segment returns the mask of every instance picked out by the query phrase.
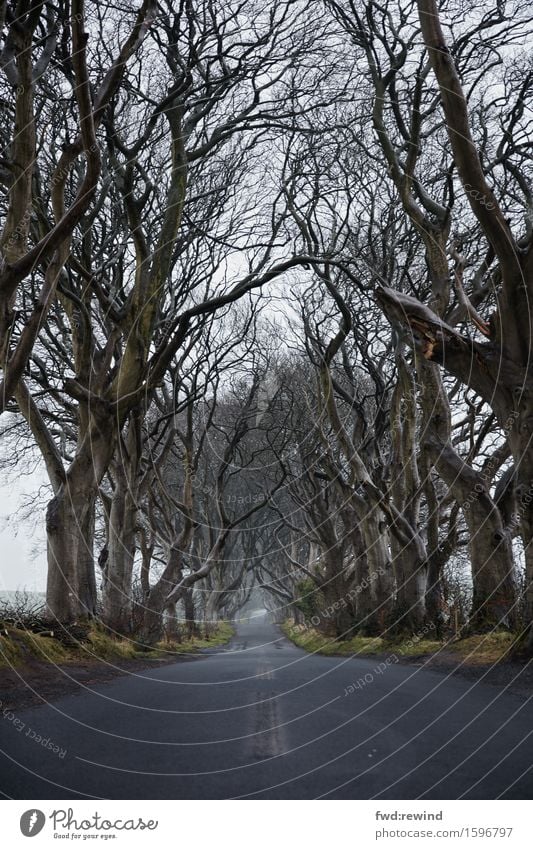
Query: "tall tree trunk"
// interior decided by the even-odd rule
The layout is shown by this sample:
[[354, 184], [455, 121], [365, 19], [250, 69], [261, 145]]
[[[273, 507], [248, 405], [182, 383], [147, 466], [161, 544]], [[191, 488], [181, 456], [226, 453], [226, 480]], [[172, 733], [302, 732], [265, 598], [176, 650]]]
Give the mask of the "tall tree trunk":
[[94, 519], [96, 492], [78, 475], [69, 475], [66, 482], [48, 505], [46, 519], [48, 567], [47, 590], [47, 615], [65, 623], [94, 616], [96, 612], [96, 587], [93, 550], [94, 540]]
[[[401, 342], [396, 349], [397, 381], [392, 397], [391, 416], [391, 481], [390, 490], [394, 506], [416, 532], [419, 528], [420, 480], [418, 464], [417, 433], [418, 416], [416, 387], [413, 374], [404, 359]], [[390, 625], [393, 629], [407, 627], [416, 630], [425, 619], [425, 595], [427, 579], [427, 562], [413, 555], [412, 546], [392, 533], [391, 542], [392, 563], [395, 579], [396, 598]]]
[[513, 628], [516, 623], [516, 589], [510, 529], [505, 528], [497, 506], [491, 497], [487, 483], [482, 473], [477, 472], [461, 459], [450, 444], [442, 445], [431, 443], [429, 447], [439, 474], [449, 487], [462, 509], [470, 534], [469, 548], [472, 570], [473, 600], [470, 624], [474, 630], [483, 630], [497, 626]]
[[181, 642], [182, 636], [178, 626], [176, 604], [171, 604], [165, 608], [164, 627], [165, 637], [168, 641], [175, 642]]
[[427, 560], [417, 558], [411, 546], [406, 546], [396, 539], [393, 534], [391, 539], [392, 557], [392, 563], [395, 579], [395, 601], [390, 620], [390, 630], [402, 630], [406, 629], [414, 632], [421, 627], [426, 617], [425, 598], [427, 583]]
[[149, 646], [153, 645], [161, 640], [164, 632], [164, 614], [168, 592], [168, 588], [159, 582], [156, 586], [151, 588], [147, 597], [144, 601], [142, 616], [142, 622], [139, 638], [142, 644]]
[[190, 587], [184, 594], [183, 600], [187, 632], [190, 638], [199, 635], [199, 629], [196, 622], [196, 616], [194, 594], [194, 589]]
[[[359, 633], [369, 636], [379, 633], [379, 607], [382, 602], [386, 603], [386, 596], [382, 599], [380, 580], [381, 576], [376, 570], [376, 562], [379, 558], [379, 551], [371, 551], [366, 544], [362, 531], [362, 522], [357, 520], [357, 514], [354, 514], [349, 536], [351, 540], [355, 564], [353, 578], [349, 592]], [[374, 530], [369, 530], [366, 535], [369, 539]], [[377, 538], [376, 543], [379, 547], [379, 542]]]
[[112, 630], [122, 634], [130, 633], [132, 625], [132, 580], [136, 546], [137, 518], [137, 501], [139, 493], [139, 469], [142, 451], [140, 416], [134, 413], [130, 418], [124, 442], [120, 444], [120, 453], [110, 470], [114, 487], [109, 511], [108, 528], [108, 558], [106, 580], [103, 590], [103, 618], [106, 625]]
[[110, 463], [114, 445], [114, 431], [108, 420], [93, 423], [89, 426], [84, 424], [78, 450], [61, 484], [48, 506], [46, 518], [48, 569], [46, 604], [48, 615], [61, 621], [67, 622], [95, 616], [97, 601], [94, 556], [95, 507], [99, 485]]
[[366, 506], [363, 514], [360, 518], [360, 526], [364, 549], [369, 586], [367, 587], [365, 573], [357, 572], [357, 580], [361, 590], [357, 595], [357, 616], [360, 633], [370, 636], [383, 631], [388, 623], [393, 602], [392, 569], [389, 546], [389, 537], [384, 515], [378, 507]]
[[144, 603], [143, 618], [140, 635], [141, 641], [146, 645], [153, 645], [162, 639], [164, 631], [164, 618], [165, 612], [171, 604], [175, 604], [180, 599], [169, 599], [169, 594], [180, 581], [183, 574], [183, 547], [187, 545], [193, 530], [192, 525], [186, 525], [179, 538], [175, 540], [170, 549], [166, 567], [156, 584], [150, 588]]
[[[519, 524], [524, 549], [525, 565], [525, 577], [523, 607], [523, 620], [525, 627], [524, 647], [530, 655], [533, 654], [533, 452], [531, 444], [531, 418], [527, 419], [528, 410], [527, 407], [524, 415], [517, 417], [518, 421], [509, 437], [509, 441], [515, 461], [515, 508], [516, 514], [514, 518]], [[531, 400], [527, 406], [531, 411]]]
[[137, 512], [134, 494], [129, 487], [125, 476], [120, 473], [115, 478], [115, 490], [112, 496], [109, 523], [108, 557], [105, 584], [103, 590], [103, 620], [107, 627], [119, 634], [128, 634], [131, 630], [132, 608], [132, 583], [133, 569], [136, 547], [136, 528]]
[[206, 623], [213, 623], [218, 620], [219, 608], [219, 603], [223, 595], [223, 590], [218, 587], [212, 589], [209, 593], [206, 605], [205, 616]]
[[350, 592], [352, 584], [351, 580], [346, 579], [344, 564], [345, 545], [341, 543], [331, 547], [324, 553], [325, 567], [325, 576], [324, 581], [321, 585], [321, 593], [323, 597], [323, 610], [319, 612], [320, 620], [319, 628], [324, 634], [345, 640], [353, 636], [356, 625], [354, 605]]

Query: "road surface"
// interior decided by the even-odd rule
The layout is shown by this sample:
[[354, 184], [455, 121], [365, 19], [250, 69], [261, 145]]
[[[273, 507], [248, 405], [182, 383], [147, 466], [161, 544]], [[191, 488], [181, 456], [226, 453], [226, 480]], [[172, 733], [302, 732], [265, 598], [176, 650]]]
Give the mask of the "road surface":
[[124, 676], [49, 704], [0, 719], [0, 789], [6, 798], [25, 799], [226, 799], [230, 798], [275, 799], [454, 799], [531, 798], [533, 789], [533, 703], [499, 688], [392, 661], [383, 669], [378, 660], [310, 655], [289, 643], [276, 627], [261, 619], [240, 625], [232, 643], [189, 660]]

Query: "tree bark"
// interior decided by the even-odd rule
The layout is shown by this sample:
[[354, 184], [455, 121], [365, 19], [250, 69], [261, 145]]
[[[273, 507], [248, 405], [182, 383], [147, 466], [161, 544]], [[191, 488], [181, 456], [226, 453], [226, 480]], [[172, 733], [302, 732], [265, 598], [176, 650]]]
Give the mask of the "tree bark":
[[323, 608], [318, 627], [323, 633], [341, 640], [347, 640], [353, 636], [356, 625], [354, 605], [352, 597], [350, 593], [352, 582], [345, 577], [344, 558], [345, 546], [341, 541], [339, 545], [333, 546], [324, 554], [325, 566], [324, 580], [321, 584], [321, 592], [323, 599]]
[[131, 632], [132, 606], [132, 583], [133, 569], [136, 547], [136, 527], [137, 511], [134, 495], [129, 489], [125, 476], [119, 474], [115, 481], [115, 491], [111, 500], [109, 527], [108, 557], [105, 583], [103, 589], [103, 621], [108, 628], [118, 634], [127, 634]]
[[189, 638], [199, 635], [199, 629], [196, 622], [196, 617], [194, 596], [194, 592], [193, 588], [189, 588], [184, 594], [183, 600], [187, 631]]
[[46, 521], [48, 561], [47, 598], [47, 616], [68, 624], [82, 618], [92, 618], [96, 613], [96, 587], [93, 552], [94, 534], [94, 516], [96, 493], [75, 475], [71, 475], [48, 505]]
[[512, 628], [516, 626], [516, 589], [510, 531], [504, 526], [500, 512], [490, 495], [489, 488], [481, 473], [477, 472], [460, 458], [449, 443], [445, 445], [430, 443], [428, 447], [432, 454], [439, 474], [449, 487], [462, 509], [470, 534], [469, 550], [472, 569], [473, 591], [473, 600], [470, 625], [476, 632], [500, 626]]

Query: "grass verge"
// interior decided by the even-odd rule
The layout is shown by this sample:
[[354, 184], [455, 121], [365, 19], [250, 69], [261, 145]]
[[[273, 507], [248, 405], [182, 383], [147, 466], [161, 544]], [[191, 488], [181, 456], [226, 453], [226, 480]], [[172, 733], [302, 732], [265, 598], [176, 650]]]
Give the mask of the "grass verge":
[[112, 637], [97, 625], [91, 629], [87, 641], [72, 647], [66, 647], [53, 637], [43, 636], [19, 629], [7, 627], [0, 632], [0, 668], [19, 666], [38, 663], [60, 664], [104, 660], [138, 659], [145, 660], [157, 660], [170, 659], [173, 655], [191, 654], [205, 648], [227, 643], [234, 634], [234, 630], [229, 622], [221, 622], [210, 634], [209, 638], [202, 637], [185, 639], [181, 642], [169, 641], [162, 641], [149, 650], [144, 649], [136, 643], [134, 639], [119, 639]]
[[285, 635], [294, 643], [308, 652], [334, 656], [345, 656], [356, 655], [360, 656], [387, 655], [395, 654], [400, 657], [413, 657], [437, 655], [446, 653], [447, 657], [453, 656], [458, 662], [462, 660], [470, 664], [486, 665], [496, 663], [509, 659], [517, 637], [506, 631], [494, 631], [489, 633], [448, 640], [439, 640], [429, 637], [406, 636], [393, 638], [356, 636], [347, 641], [338, 641], [334, 638], [325, 636], [312, 628], [297, 627], [292, 620], [288, 620], [281, 627]]

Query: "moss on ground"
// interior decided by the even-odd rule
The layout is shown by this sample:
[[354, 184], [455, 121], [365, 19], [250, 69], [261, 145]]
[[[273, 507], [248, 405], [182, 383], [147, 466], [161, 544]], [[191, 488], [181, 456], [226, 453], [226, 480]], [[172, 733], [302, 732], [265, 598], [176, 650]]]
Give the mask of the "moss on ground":
[[16, 666], [35, 660], [40, 662], [61, 663], [67, 662], [73, 658], [72, 651], [53, 638], [43, 636], [19, 629], [6, 628], [0, 637], [0, 666]]
[[519, 642], [519, 636], [506, 631], [495, 631], [487, 634], [473, 635], [449, 643], [446, 648], [451, 652], [472, 664], [488, 664], [503, 660], [515, 659], [514, 650]]
[[90, 629], [87, 641], [72, 647], [67, 647], [53, 637], [37, 635], [29, 631], [7, 627], [0, 632], [0, 668], [19, 666], [35, 662], [55, 664], [76, 663], [91, 661], [128, 659], [159, 660], [168, 658], [174, 655], [190, 654], [205, 648], [223, 644], [229, 641], [234, 634], [234, 630], [229, 622], [220, 622], [208, 637], [185, 639], [181, 642], [163, 641], [147, 651], [133, 639], [115, 638], [106, 633], [103, 628], [96, 626]]
[[339, 641], [332, 637], [325, 636], [314, 629], [295, 626], [289, 619], [282, 626], [283, 632], [293, 643], [311, 653], [346, 656], [354, 655], [365, 656], [389, 654], [395, 654], [401, 657], [414, 657], [422, 655], [436, 655], [441, 652], [451, 652], [457, 660], [463, 660], [470, 664], [491, 664], [509, 658], [517, 639], [515, 635], [505, 631], [496, 631], [486, 634], [469, 636], [462, 639], [440, 640], [423, 637], [419, 638], [411, 636], [390, 638], [356, 636], [349, 640]]

